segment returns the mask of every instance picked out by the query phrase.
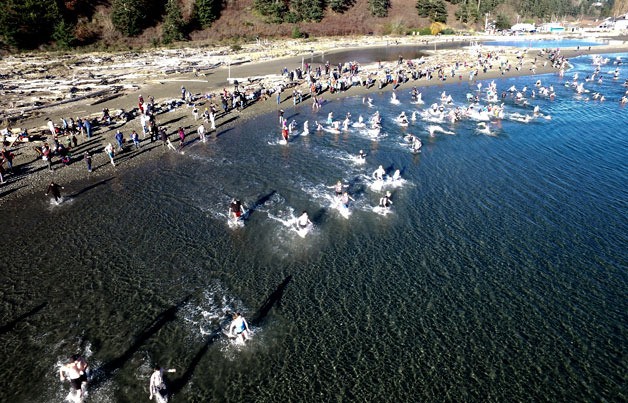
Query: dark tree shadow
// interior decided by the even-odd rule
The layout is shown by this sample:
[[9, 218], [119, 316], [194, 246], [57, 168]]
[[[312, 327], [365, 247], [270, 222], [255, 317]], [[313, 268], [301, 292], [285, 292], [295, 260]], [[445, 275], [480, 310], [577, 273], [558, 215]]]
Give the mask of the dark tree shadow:
[[108, 362], [104, 363], [101, 367], [94, 370], [94, 375], [90, 383], [90, 388], [96, 388], [102, 383], [109, 379], [114, 372], [122, 367], [139, 349], [145, 342], [155, 334], [164, 326], [171, 321], [175, 320], [177, 312], [190, 300], [191, 296], [190, 294], [176, 305], [172, 306], [163, 312], [148, 326], [137, 335], [133, 343], [124, 353]]
[[285, 289], [292, 279], [292, 275], [288, 275], [278, 286], [267, 298], [250, 321], [253, 326], [259, 326], [263, 320], [268, 314], [271, 309], [274, 305], [280, 306], [281, 300]]
[[14, 329], [16, 325], [25, 319], [29, 317], [34, 315], [47, 306], [48, 302], [44, 302], [38, 305], [27, 312], [8, 322], [7, 324], [0, 326], [0, 334], [4, 334], [9, 332]]

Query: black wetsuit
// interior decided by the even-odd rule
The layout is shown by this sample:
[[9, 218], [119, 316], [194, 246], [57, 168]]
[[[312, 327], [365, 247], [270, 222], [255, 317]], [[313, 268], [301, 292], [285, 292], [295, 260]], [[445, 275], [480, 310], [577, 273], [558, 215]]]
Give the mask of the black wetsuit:
[[61, 197], [60, 190], [59, 190], [61, 186], [53, 182], [53, 183], [50, 184], [47, 189], [46, 194], [51, 193], [55, 197], [55, 201], [59, 201], [57, 200]]

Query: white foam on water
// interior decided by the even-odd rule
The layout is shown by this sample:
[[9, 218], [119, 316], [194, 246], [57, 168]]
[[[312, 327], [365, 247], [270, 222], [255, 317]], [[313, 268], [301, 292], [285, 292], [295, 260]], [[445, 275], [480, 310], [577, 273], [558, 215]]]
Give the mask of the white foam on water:
[[391, 208], [390, 207], [386, 207], [376, 206], [372, 208], [372, 211], [377, 214], [382, 216], [386, 216], [393, 213]]
[[231, 318], [230, 314], [234, 312], [243, 312], [244, 316], [249, 311], [239, 299], [231, 294], [218, 280], [214, 280], [207, 288], [203, 290], [201, 297], [194, 303], [186, 304], [181, 310], [181, 314], [184, 322], [192, 338], [198, 340], [202, 340], [209, 336], [224, 332], [228, 328]]
[[431, 125], [427, 126], [427, 130], [431, 136], [438, 132], [445, 134], [451, 135], [455, 135], [456, 134], [454, 131], [450, 131], [445, 129], [438, 125]]

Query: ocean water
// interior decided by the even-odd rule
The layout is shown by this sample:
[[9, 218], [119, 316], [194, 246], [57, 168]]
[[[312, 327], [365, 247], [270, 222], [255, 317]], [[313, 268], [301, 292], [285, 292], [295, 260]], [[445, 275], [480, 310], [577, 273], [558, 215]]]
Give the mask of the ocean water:
[[506, 40], [492, 41], [484, 42], [485, 45], [494, 46], [523, 47], [539, 49], [554, 49], [558, 48], [589, 47], [604, 45], [608, 43], [607, 41], [602, 41], [587, 39], [588, 40], [580, 39], [533, 39], [524, 37], [516, 38]]
[[[579, 94], [565, 84], [577, 70], [581, 79], [594, 70], [589, 56], [578, 58], [562, 80], [556, 74], [496, 81], [500, 93], [513, 85], [531, 91], [537, 79], [556, 90], [556, 99], [529, 98], [529, 106], [517, 105], [509, 94], [504, 100], [507, 118], [489, 123], [490, 133], [481, 132], [476, 121], [465, 120], [452, 124], [415, 120], [405, 129], [394, 122], [396, 115], [423, 111], [446, 91], [459, 106], [467, 106], [465, 94], [477, 92], [476, 82], [454, 80], [442, 86], [420, 88], [425, 105], [412, 105], [408, 86], [398, 91], [399, 104], [392, 103], [390, 92], [373, 92], [371, 108], [359, 96], [328, 102], [316, 113], [309, 102], [295, 108], [283, 103], [288, 121], [309, 122], [310, 133], [294, 135], [282, 146], [276, 112], [218, 132], [218, 138], [185, 146], [183, 154], [153, 149], [163, 157], [105, 179], [66, 186], [64, 202], [57, 206], [38, 196], [4, 204], [0, 314], [0, 402], [62, 402], [70, 386], [59, 382], [58, 367], [73, 352], [85, 355], [93, 368], [89, 402], [139, 402], [148, 399], [148, 379], [155, 362], [178, 371], [168, 376], [173, 402], [382, 401], [625, 401], [627, 333], [627, 134], [628, 109], [619, 105], [628, 68], [611, 64], [617, 55], [608, 55], [612, 62], [601, 67], [606, 79], [584, 84], [590, 92]], [[371, 116], [377, 109], [383, 117], [383, 129], [377, 138], [357, 129], [335, 133], [313, 130], [332, 111], [336, 120]], [[232, 311], [242, 311], [254, 333], [244, 347], [221, 335]], [[331, 186], [341, 179], [354, 200], [347, 219], [331, 205]], [[250, 211], [243, 227], [230, 228], [225, 215], [230, 198], [239, 196]], [[371, 173], [381, 164], [389, 174], [399, 168], [403, 180], [382, 190], [372, 187]], [[289, 223], [305, 209], [315, 228], [302, 239]], [[388, 215], [372, 211], [385, 190], [391, 190], [393, 205]], [[402, 137], [411, 132], [424, 142], [420, 154], [411, 154]], [[545, 117], [523, 123], [516, 118], [531, 113], [536, 104]], [[360, 148], [368, 154], [363, 165], [355, 157]], [[591, 99], [594, 92], [604, 93], [605, 102]], [[620, 68], [620, 80], [611, 80], [614, 67]]]

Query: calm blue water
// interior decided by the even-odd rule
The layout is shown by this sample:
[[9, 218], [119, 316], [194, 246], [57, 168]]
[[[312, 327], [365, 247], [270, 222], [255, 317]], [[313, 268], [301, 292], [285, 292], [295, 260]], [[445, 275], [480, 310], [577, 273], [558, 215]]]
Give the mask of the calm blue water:
[[496, 46], [521, 47], [545, 49], [583, 47], [592, 47], [606, 44], [607, 42], [590, 40], [567, 39], [549, 40], [544, 40], [525, 38], [521, 38], [519, 39], [483, 42], [485, 45]]
[[[620, 66], [620, 80], [613, 81], [607, 73], [616, 67], [605, 65], [606, 80], [585, 85], [592, 93], [578, 95], [555, 75], [497, 80], [499, 92], [512, 86], [533, 88], [537, 79], [557, 90], [556, 100], [531, 98], [527, 107], [517, 106], [509, 95], [504, 101], [507, 113], [531, 114], [534, 104], [550, 118], [524, 123], [509, 119], [491, 123], [492, 136], [478, 132], [476, 122], [440, 123], [434, 138], [427, 135], [430, 124], [419, 119], [403, 129], [391, 120], [401, 112], [422, 111], [445, 91], [464, 107], [466, 93], [476, 91], [476, 84], [464, 81], [420, 90], [427, 105], [411, 105], [408, 86], [397, 92], [401, 104], [392, 105], [390, 93], [372, 93], [374, 109], [357, 96], [327, 103], [318, 113], [307, 106], [282, 105], [289, 120], [310, 121], [311, 134], [293, 137], [287, 146], [277, 144], [280, 135], [275, 112], [220, 132], [217, 139], [187, 146], [184, 155], [153, 149], [164, 157], [98, 182], [66, 185], [67, 199], [58, 207], [36, 197], [5, 204], [2, 252], [4, 258], [0, 308], [3, 361], [0, 365], [0, 401], [61, 402], [69, 386], [58, 381], [57, 367], [70, 353], [84, 353], [94, 369], [90, 402], [135, 402], [147, 400], [150, 366], [157, 362], [178, 372], [169, 376], [174, 401], [498, 401], [621, 401], [625, 399], [627, 328], [627, 165], [626, 108], [619, 105], [627, 66]], [[336, 118], [369, 116], [377, 109], [383, 116], [383, 134], [375, 140], [357, 130], [338, 134], [313, 131], [315, 120], [324, 121], [331, 110]], [[382, 192], [371, 189], [369, 175], [380, 165], [401, 172], [405, 182], [392, 190], [393, 211], [385, 217], [372, 212]], [[227, 311], [240, 310], [250, 322], [255, 336], [245, 347], [236, 346], [220, 335]], [[328, 186], [342, 179], [355, 200], [348, 220], [330, 206]], [[243, 228], [230, 229], [224, 216], [231, 196], [240, 197], [253, 211]], [[302, 239], [285, 223], [305, 209], [315, 223], [315, 230]], [[407, 132], [423, 139], [422, 152], [414, 156], [400, 143]], [[579, 70], [581, 78], [593, 71], [589, 58], [578, 58], [564, 80]], [[362, 166], [352, 158], [361, 148], [369, 154]], [[605, 93], [606, 102], [590, 100], [593, 91]]]

